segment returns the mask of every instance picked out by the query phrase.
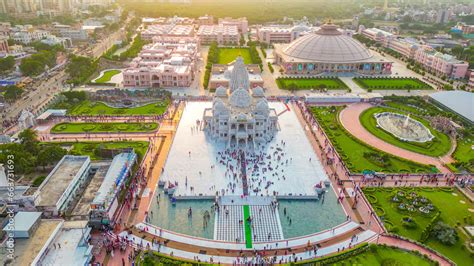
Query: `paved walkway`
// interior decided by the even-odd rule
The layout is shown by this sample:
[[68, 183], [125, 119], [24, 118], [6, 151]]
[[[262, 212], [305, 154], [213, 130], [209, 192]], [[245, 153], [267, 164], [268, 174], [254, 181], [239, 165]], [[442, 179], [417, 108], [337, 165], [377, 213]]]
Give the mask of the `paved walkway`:
[[423, 164], [434, 165], [443, 173], [450, 173], [449, 169], [445, 167], [442, 161], [438, 158], [432, 157], [409, 151], [388, 143], [380, 139], [373, 135], [364, 128], [360, 122], [359, 117], [362, 112], [374, 105], [367, 103], [358, 103], [354, 104], [351, 104], [342, 111], [339, 118], [343, 126], [353, 135], [367, 144], [385, 152], [416, 162]]
[[338, 78], [342, 79], [340, 80], [342, 81], [350, 88], [352, 93], [365, 93], [367, 92], [363, 89], [357, 84], [353, 81], [353, 77], [351, 76], [344, 77], [342, 76]]
[[428, 256], [429, 258], [438, 262], [440, 266], [448, 265], [452, 265], [450, 262], [443, 257], [419, 245], [412, 243], [408, 241], [389, 236], [380, 236], [378, 240], [378, 244], [384, 244], [390, 246], [396, 247], [407, 250], [412, 251], [417, 251], [424, 255]]

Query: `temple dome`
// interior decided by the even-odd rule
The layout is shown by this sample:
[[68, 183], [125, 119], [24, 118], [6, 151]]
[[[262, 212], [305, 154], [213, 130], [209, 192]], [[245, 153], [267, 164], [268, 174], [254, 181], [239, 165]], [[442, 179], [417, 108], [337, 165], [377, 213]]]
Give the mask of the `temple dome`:
[[295, 58], [306, 60], [310, 60], [318, 62], [355, 62], [369, 59], [373, 56], [368, 49], [363, 44], [351, 37], [345, 35], [341, 33], [336, 25], [332, 24], [325, 24], [317, 31], [313, 33], [310, 33], [295, 40], [288, 45], [282, 52], [286, 55]]
[[228, 110], [227, 109], [225, 105], [222, 101], [223, 100], [218, 99], [214, 101], [213, 107], [213, 111], [214, 115], [218, 115], [222, 114], [227, 113]]
[[259, 86], [258, 86], [254, 88], [253, 87], [252, 94], [255, 97], [263, 97], [265, 96], [264, 93], [263, 89]]
[[227, 89], [225, 87], [221, 86], [217, 88], [215, 92], [215, 96], [220, 97], [227, 97]]
[[245, 65], [242, 57], [238, 56], [235, 61], [233, 68], [230, 74], [230, 81], [229, 83], [231, 91], [235, 91], [239, 88], [244, 88], [246, 89], [250, 87], [249, 75]]
[[269, 108], [268, 104], [266, 100], [263, 99], [259, 101], [258, 102], [256, 105], [255, 110], [258, 114], [267, 115], [269, 114]]
[[246, 89], [240, 88], [238, 89], [237, 89], [231, 94], [229, 99], [230, 103], [232, 106], [242, 108], [246, 108], [250, 106], [252, 102], [252, 99], [249, 93]]

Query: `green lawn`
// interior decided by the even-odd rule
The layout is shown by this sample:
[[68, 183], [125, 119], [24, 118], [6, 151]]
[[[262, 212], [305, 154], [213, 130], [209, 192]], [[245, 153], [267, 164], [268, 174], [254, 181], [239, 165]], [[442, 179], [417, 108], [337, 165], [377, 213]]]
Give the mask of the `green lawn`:
[[251, 58], [249, 48], [221, 48], [221, 46], [218, 50], [218, 64], [227, 64], [233, 62], [238, 56], [242, 56], [245, 64], [252, 64], [254, 63]]
[[457, 139], [457, 144], [456, 149], [452, 156], [458, 163], [461, 167], [472, 173], [474, 173], [474, 148], [473, 150], [474, 142], [474, 136], [470, 135]]
[[432, 166], [423, 165], [388, 154], [371, 147], [367, 145], [353, 136], [343, 128], [338, 119], [339, 113], [344, 107], [312, 107], [312, 111], [318, 121], [331, 140], [334, 146], [344, 161], [349, 170], [354, 173], [360, 173], [366, 170], [371, 170], [379, 172], [392, 173], [416, 173], [422, 172], [429, 173], [434, 170]]
[[98, 84], [102, 83], [106, 83], [110, 81], [112, 77], [122, 72], [119, 70], [107, 70], [109, 71], [105, 71], [101, 77], [95, 80], [95, 83], [99, 83]]
[[243, 208], [244, 217], [245, 229], [245, 236], [246, 248], [251, 249], [252, 247], [253, 237], [251, 223], [246, 220], [251, 216], [250, 211], [249, 205], [244, 205]]
[[364, 89], [381, 90], [406, 90], [410, 89], [413, 90], [429, 90], [434, 89], [424, 82], [416, 78], [354, 78], [353, 80], [360, 86]]
[[346, 90], [348, 89], [347, 85], [338, 78], [278, 78], [277, 83], [280, 89], [291, 90], [291, 89], [300, 90], [318, 89], [339, 90]]
[[397, 110], [381, 107], [372, 107], [363, 112], [360, 117], [360, 121], [364, 128], [377, 137], [389, 143], [404, 149], [434, 157], [441, 156], [449, 152], [451, 145], [450, 138], [445, 134], [434, 129], [430, 126], [429, 122], [419, 117], [411, 117], [421, 123], [428, 128], [435, 138], [431, 141], [423, 143], [402, 141], [390, 133], [377, 126], [377, 122], [374, 114], [386, 112], [398, 113], [407, 115], [407, 113]]
[[133, 148], [137, 155], [140, 160], [142, 159], [148, 147], [148, 142], [144, 141], [121, 141], [117, 142], [81, 142], [61, 143], [62, 146], [67, 146], [72, 145], [73, 148], [71, 149], [70, 154], [77, 155], [86, 155], [91, 157], [91, 160], [101, 160], [106, 159], [101, 157], [96, 151], [99, 147], [107, 149]]
[[122, 132], [126, 133], [141, 132], [148, 132], [156, 130], [158, 127], [158, 123], [91, 123], [61, 123], [57, 124], [51, 129], [51, 133], [61, 134], [72, 133], [118, 133]]
[[[383, 220], [386, 227], [389, 231], [420, 242], [421, 233], [424, 228], [429, 224], [434, 214], [439, 210], [441, 213], [440, 220], [454, 227], [458, 224], [463, 225], [472, 224], [474, 216], [468, 209], [474, 208], [474, 205], [459, 191], [448, 188], [365, 188], [364, 192], [379, 216]], [[431, 237], [424, 243], [448, 257], [459, 265], [471, 266], [473, 259], [469, 254], [467, 250], [463, 247], [463, 243], [467, 240], [467, 236], [458, 227], [456, 229], [460, 238], [454, 246], [447, 246]], [[402, 190], [407, 195], [415, 191], [417, 198], [425, 197], [436, 208], [430, 215], [423, 214], [418, 211], [411, 212], [407, 210], [398, 210], [399, 203], [392, 201], [393, 197]], [[417, 226], [416, 228], [408, 228], [402, 225], [402, 218], [409, 215], [415, 219]], [[406, 202], [413, 202], [412, 198]]]
[[375, 246], [375, 245], [365, 252], [354, 256], [348, 259], [332, 264], [333, 265], [376, 265], [386, 265], [407, 266], [411, 266], [415, 265], [420, 266], [426, 266], [435, 265], [435, 263], [423, 257], [412, 252], [406, 251], [401, 249], [393, 248], [386, 246]]
[[70, 110], [68, 112], [69, 115], [92, 115], [90, 116], [99, 115], [159, 115], [163, 114], [166, 110], [170, 100], [166, 100], [161, 102], [153, 103], [137, 107], [129, 108], [117, 108], [111, 107], [106, 104], [102, 102], [97, 102], [85, 101], [75, 106]]

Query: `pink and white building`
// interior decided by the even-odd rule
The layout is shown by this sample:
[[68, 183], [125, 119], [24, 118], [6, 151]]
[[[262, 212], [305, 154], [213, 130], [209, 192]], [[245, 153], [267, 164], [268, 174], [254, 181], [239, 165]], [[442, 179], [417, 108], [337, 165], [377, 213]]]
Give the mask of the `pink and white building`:
[[466, 77], [468, 69], [468, 63], [457, 59], [451, 55], [438, 52], [432, 47], [425, 45], [419, 45], [416, 41], [411, 39], [399, 38], [395, 35], [385, 31], [374, 28], [360, 30], [363, 36], [364, 36], [382, 44], [386, 48], [396, 51], [406, 57], [414, 60], [422, 65], [426, 69], [435, 73], [440, 76], [445, 76], [454, 79], [461, 79]]
[[454, 56], [438, 52], [432, 48], [426, 46], [417, 50], [415, 54], [415, 61], [421, 64], [427, 69], [436, 73], [437, 75], [444, 76], [455, 79], [460, 79], [465, 78], [468, 68], [469, 64], [467, 62], [456, 59]]
[[149, 25], [146, 29], [141, 32], [142, 39], [147, 40], [151, 40], [155, 37], [159, 36], [182, 37], [189, 37], [194, 36], [194, 25], [186, 25], [164, 24], [154, 24], [153, 25]]
[[256, 31], [257, 39], [258, 41], [269, 44], [278, 43], [289, 43], [301, 36], [302, 36], [315, 30], [311, 27], [306, 25], [298, 25], [294, 26], [284, 25], [272, 25], [266, 26], [258, 27]]
[[248, 30], [248, 21], [246, 17], [245, 17], [234, 19], [230, 17], [226, 17], [224, 18], [220, 18], [218, 19], [218, 23], [219, 25], [228, 26], [236, 26], [240, 34], [247, 34]]
[[140, 53], [131, 63], [129, 67], [123, 71], [123, 83], [124, 87], [139, 87], [143, 88], [152, 87], [189, 87], [193, 82], [196, 69], [195, 63], [198, 57], [199, 51], [199, 39], [195, 37], [158, 36], [153, 39], [153, 43], [145, 46]]
[[468, 84], [473, 90], [474, 88], [474, 69], [470, 71], [469, 80]]
[[237, 26], [233, 25], [223, 25], [204, 25], [200, 26], [198, 30], [197, 35], [200, 39], [202, 44], [209, 44], [215, 41], [220, 45], [231, 44], [238, 44], [240, 36]]

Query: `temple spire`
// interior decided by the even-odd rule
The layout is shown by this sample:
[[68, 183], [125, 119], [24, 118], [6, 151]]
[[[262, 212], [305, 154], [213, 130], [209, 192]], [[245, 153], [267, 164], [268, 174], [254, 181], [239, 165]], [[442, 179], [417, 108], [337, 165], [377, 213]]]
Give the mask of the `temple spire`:
[[240, 88], [242, 88], [246, 90], [248, 90], [250, 86], [249, 75], [245, 65], [242, 57], [239, 55], [236, 59], [231, 73], [230, 80], [229, 84], [231, 92], [232, 92]]

